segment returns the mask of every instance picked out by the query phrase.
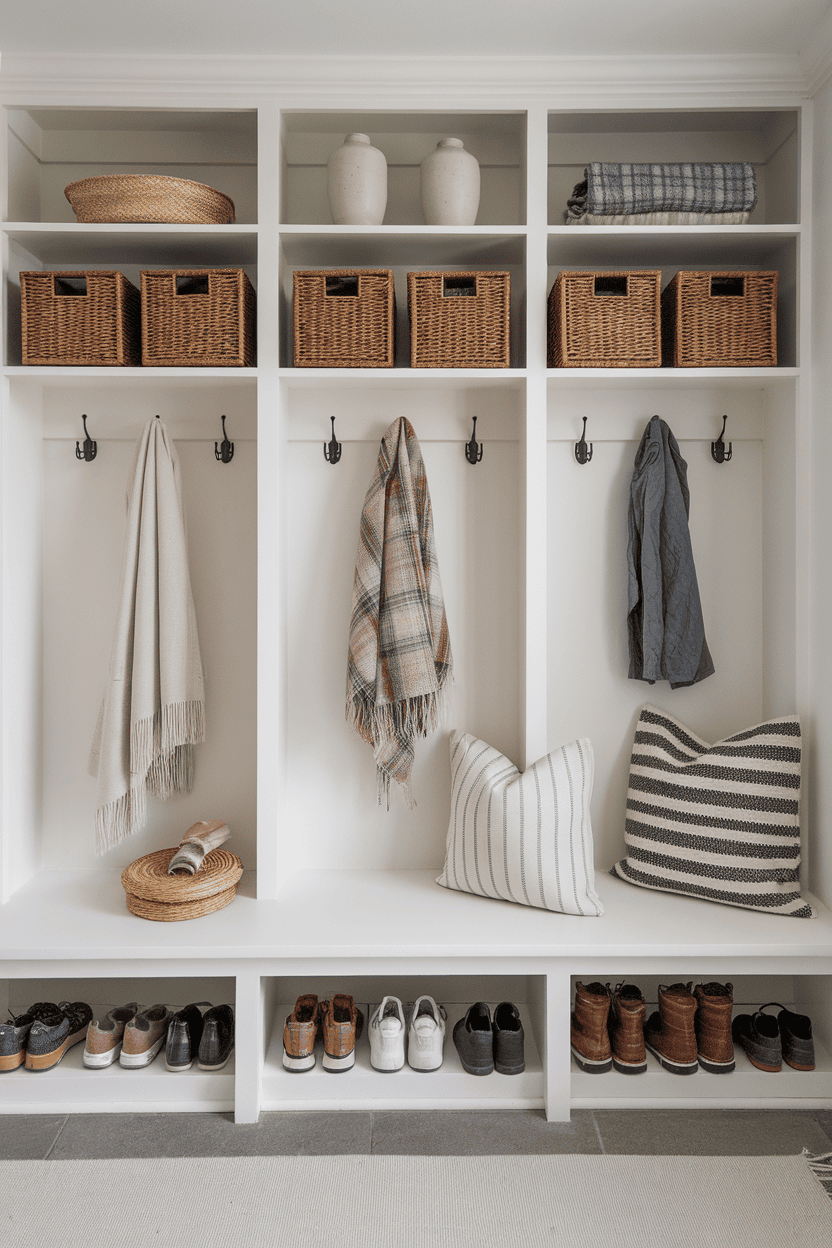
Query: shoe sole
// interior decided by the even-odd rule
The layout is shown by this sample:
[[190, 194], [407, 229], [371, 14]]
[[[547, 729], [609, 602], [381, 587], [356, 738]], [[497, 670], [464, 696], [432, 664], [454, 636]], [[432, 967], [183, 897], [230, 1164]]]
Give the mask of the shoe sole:
[[148, 1049], [140, 1053], [125, 1053], [123, 1047], [119, 1057], [119, 1063], [123, 1068], [132, 1069], [140, 1068], [145, 1066], [151, 1064], [158, 1054], [166, 1038], [164, 1034]]
[[746, 1055], [750, 1063], [756, 1068], [767, 1073], [780, 1073], [782, 1068], [781, 1065], [764, 1064], [750, 1055], [746, 1050]]
[[346, 1073], [355, 1066], [355, 1051], [353, 1050], [348, 1054], [341, 1057], [330, 1056], [325, 1052], [322, 1059], [322, 1068], [329, 1073]]
[[626, 1075], [635, 1075], [647, 1072], [647, 1063], [646, 1058], [643, 1062], [637, 1063], [626, 1063], [613, 1056], [612, 1060], [615, 1070]]
[[730, 1061], [720, 1063], [704, 1057], [698, 1053], [698, 1063], [706, 1072], [716, 1074], [729, 1073], [735, 1070], [735, 1062], [732, 1058]]
[[52, 1069], [59, 1064], [69, 1049], [86, 1038], [87, 1025], [80, 1030], [66, 1038], [64, 1042], [56, 1049], [48, 1053], [40, 1054], [30, 1054], [27, 1049], [25, 1056], [25, 1069], [40, 1073]]
[[165, 1057], [165, 1066], [167, 1070], [173, 1073], [180, 1073], [191, 1069], [193, 1065], [193, 1059], [187, 1063], [177, 1064], [171, 1064]]
[[87, 1068], [93, 1069], [108, 1067], [118, 1060], [121, 1049], [121, 1043], [111, 1050], [101, 1053], [90, 1053], [85, 1049], [83, 1055], [83, 1065]]
[[572, 1055], [580, 1069], [586, 1073], [593, 1074], [605, 1073], [612, 1069], [613, 1061], [612, 1057], [600, 1060], [588, 1059], [579, 1053], [574, 1046], [570, 1046]]
[[486, 1076], [494, 1072], [494, 1067], [493, 1063], [487, 1066], [474, 1067], [469, 1064], [459, 1054], [459, 1061], [464, 1071], [469, 1074], [476, 1076]]
[[[408, 1060], [408, 1064], [411, 1069], [419, 1073], [433, 1073], [441, 1068], [443, 1063], [441, 1061], [438, 1066], [429, 1067], [414, 1065]], [[387, 1072], [379, 1072], [382, 1073], [389, 1073]]]
[[652, 1054], [662, 1067], [670, 1072], [679, 1075], [689, 1075], [697, 1072], [699, 1068], [699, 1063], [698, 1059], [690, 1063], [677, 1063], [667, 1058], [652, 1046], [646, 1042], [646, 1049]]
[[11, 1055], [5, 1055], [0, 1058], [0, 1072], [11, 1071], [18, 1068], [24, 1064], [25, 1060], [25, 1051], [21, 1049], [18, 1053]]
[[218, 1071], [224, 1068], [230, 1059], [233, 1049], [233, 1045], [222, 1061], [215, 1063], [207, 1063], [202, 1061], [197, 1058], [197, 1062], [198, 1068], [202, 1071], [209, 1072]]
[[[405, 1063], [403, 1062], [400, 1066], [392, 1067], [391, 1066], [379, 1067], [374, 1064], [371, 1058], [371, 1068], [378, 1073], [396, 1073], [404, 1068]], [[422, 1072], [426, 1074], [430, 1072]]]
[[303, 1073], [315, 1067], [316, 1060], [314, 1053], [303, 1057], [295, 1057], [287, 1053], [284, 1048], [282, 1062], [283, 1068], [290, 1073]]
[[525, 1071], [525, 1063], [512, 1066], [508, 1066], [495, 1062], [494, 1067], [497, 1073], [510, 1076], [520, 1074]]
[[812, 1071], [816, 1068], [814, 1063], [810, 1065], [808, 1064], [799, 1064], [790, 1060], [784, 1056], [783, 1060], [793, 1069], [800, 1071]]

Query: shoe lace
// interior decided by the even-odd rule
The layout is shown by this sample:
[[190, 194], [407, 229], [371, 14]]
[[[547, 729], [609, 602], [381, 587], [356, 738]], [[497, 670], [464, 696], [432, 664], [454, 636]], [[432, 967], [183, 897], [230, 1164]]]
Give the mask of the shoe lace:
[[89, 1022], [91, 1018], [91, 1011], [89, 1006], [82, 1002], [76, 1002], [72, 1003], [64, 1001], [59, 1003], [58, 1009], [62, 1012], [63, 1016], [67, 1018], [73, 1032], [78, 1030], [83, 1026], [85, 1022]]

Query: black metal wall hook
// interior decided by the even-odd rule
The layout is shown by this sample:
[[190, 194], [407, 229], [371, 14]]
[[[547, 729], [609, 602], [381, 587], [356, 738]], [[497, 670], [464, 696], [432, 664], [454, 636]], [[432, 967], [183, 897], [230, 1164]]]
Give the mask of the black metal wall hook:
[[732, 442], [728, 443], [727, 450], [724, 438], [728, 416], [724, 414], [722, 430], [717, 440], [711, 442], [711, 451], [714, 461], [720, 464], [732, 460]]
[[228, 440], [225, 427], [226, 416], [222, 415], [221, 419], [223, 434], [223, 441], [219, 446], [215, 440], [215, 458], [223, 463], [229, 463], [233, 457], [234, 451], [234, 444]]
[[465, 452], [467, 461], [473, 465], [478, 463], [482, 460], [483, 454], [483, 444], [476, 442], [476, 429], [477, 417], [474, 415], [471, 440], [465, 444]]
[[338, 463], [341, 457], [342, 449], [342, 445], [336, 440], [334, 428], [335, 417], [331, 416], [332, 433], [332, 437], [329, 443], [323, 443], [324, 456], [327, 462], [334, 464]]
[[85, 414], [82, 416], [85, 438], [83, 446], [76, 440], [76, 458], [88, 462], [90, 462], [95, 459], [97, 452], [97, 442], [90, 438], [87, 429], [87, 418]]
[[583, 416], [583, 428], [581, 438], [575, 445], [575, 456], [578, 463], [583, 465], [587, 463], [592, 459], [593, 451], [593, 444], [586, 441], [586, 431], [587, 417]]

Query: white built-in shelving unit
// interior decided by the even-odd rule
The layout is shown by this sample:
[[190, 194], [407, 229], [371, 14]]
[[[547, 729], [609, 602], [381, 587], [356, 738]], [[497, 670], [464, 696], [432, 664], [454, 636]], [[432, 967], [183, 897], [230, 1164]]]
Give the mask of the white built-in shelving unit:
[[[0, 1003], [18, 1012], [37, 999], [233, 1001], [238, 1022], [235, 1062], [220, 1074], [83, 1070], [77, 1051], [41, 1080], [21, 1070], [0, 1078], [0, 1110], [230, 1109], [249, 1122], [264, 1108], [541, 1107], [555, 1121], [586, 1105], [832, 1104], [832, 915], [802, 923], [635, 889], [605, 874], [621, 852], [629, 748], [639, 705], [655, 700], [711, 740], [794, 709], [811, 725], [814, 692], [807, 636], [810, 531], [805, 490], [810, 457], [811, 103], [799, 97], [684, 96], [573, 107], [523, 90], [445, 94], [427, 88], [400, 108], [389, 93], [236, 88], [226, 106], [181, 83], [176, 92], [64, 89], [6, 91], [2, 125], [2, 509]], [[446, 730], [417, 746], [415, 809], [377, 807], [372, 755], [343, 722], [345, 658], [358, 519], [383, 430], [401, 414], [410, 417], [425, 451], [455, 664], [453, 724], [484, 738], [523, 766], [576, 735], [592, 738], [598, 762], [592, 812], [603, 919], [575, 919], [438, 889], [450, 795]], [[192, 794], [152, 806], [145, 831], [101, 860], [94, 855], [95, 786], [85, 767], [109, 655], [121, 556], [126, 472], [142, 424], [158, 412], [170, 427], [180, 452], [210, 722]], [[258, 295], [258, 366], [249, 369], [31, 368], [21, 364], [19, 272], [26, 269], [119, 268], [137, 285], [141, 268], [244, 265]], [[547, 295], [558, 270], [635, 268], [775, 268], [780, 272], [779, 365], [771, 369], [627, 370], [546, 368]], [[575, 979], [636, 980], [654, 1003], [659, 981], [732, 979], [739, 1010], [775, 999], [812, 1013], [818, 1038], [818, 1070], [763, 1077], [740, 1058], [734, 1075], [680, 1080], [656, 1067], [638, 1079], [587, 1076], [569, 1066], [569, 1006]], [[626, 495], [638, 438], [654, 412], [668, 420], [689, 463], [694, 547], [715, 677], [676, 693], [626, 680]], [[280, 1067], [281, 1020], [300, 991], [349, 991], [368, 1008], [385, 994], [433, 993], [455, 1018], [473, 1000], [516, 1000], [527, 1024], [527, 1070], [521, 1078], [465, 1076], [449, 1039], [438, 1074], [376, 1076], [363, 1049], [349, 1077], [289, 1076]], [[589, 160], [753, 160], [761, 198], [747, 227], [575, 228], [562, 224], [566, 197]], [[320, 267], [387, 267], [396, 273], [398, 347], [393, 370], [293, 368], [292, 271]], [[405, 273], [432, 268], [508, 270], [511, 276], [511, 366], [504, 370], [410, 369]], [[126, 912], [119, 871], [137, 856], [173, 842], [197, 818], [226, 818], [247, 871], [233, 905], [189, 924], [151, 924]], [[211, 184], [236, 201], [237, 224], [222, 227], [77, 225], [62, 188], [93, 172], [165, 172]], [[326, 158], [350, 131], [367, 132], [389, 161], [389, 209], [381, 227], [331, 226], [326, 199]], [[447, 229], [422, 224], [418, 164], [444, 135], [459, 136], [481, 164], [483, 190], [477, 226]], [[719, 468], [708, 453], [725, 413], [735, 456]], [[100, 450], [92, 465], [75, 460], [83, 413]], [[586, 414], [595, 456], [582, 468], [571, 453]], [[332, 468], [321, 453], [334, 414], [344, 457]], [[475, 416], [485, 455], [475, 468], [462, 455]], [[223, 414], [236, 452], [229, 466], [214, 459]], [[819, 830], [806, 832], [807, 863]]]

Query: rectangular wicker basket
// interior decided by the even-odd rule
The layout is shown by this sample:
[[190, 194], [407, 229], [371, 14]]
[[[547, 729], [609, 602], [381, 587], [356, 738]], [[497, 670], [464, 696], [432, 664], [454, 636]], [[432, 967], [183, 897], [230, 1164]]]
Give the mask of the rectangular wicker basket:
[[294, 367], [345, 368], [393, 368], [395, 361], [395, 300], [393, 270], [330, 269], [295, 272], [293, 278]]
[[734, 367], [777, 366], [777, 303], [779, 274], [775, 271], [679, 271], [663, 291], [661, 304], [663, 364], [678, 367]]
[[31, 366], [133, 366], [141, 363], [140, 292], [118, 271], [73, 271], [60, 272], [26, 271], [20, 273], [22, 341], [22, 363]]
[[254, 365], [256, 360], [255, 319], [255, 291], [242, 268], [155, 270], [141, 272], [142, 340], [142, 363], [147, 366], [178, 367], [241, 367]]
[[660, 314], [661, 270], [622, 270], [617, 271], [563, 271], [559, 273], [550, 292], [548, 308], [548, 362], [550, 367], [647, 368], [661, 365]]
[[411, 368], [506, 368], [510, 366], [510, 274], [504, 271], [436, 272], [417, 271], [407, 273], [411, 344]]

